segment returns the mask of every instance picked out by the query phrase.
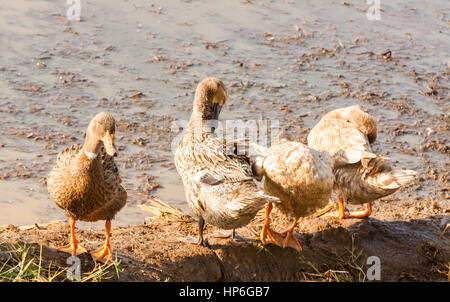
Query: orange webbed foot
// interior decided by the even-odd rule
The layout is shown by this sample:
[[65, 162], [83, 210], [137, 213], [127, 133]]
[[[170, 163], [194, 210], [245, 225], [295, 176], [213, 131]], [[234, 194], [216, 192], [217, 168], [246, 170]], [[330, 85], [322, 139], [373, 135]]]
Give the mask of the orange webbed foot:
[[293, 229], [287, 231], [283, 242], [283, 248], [289, 247], [298, 250], [296, 251], [301, 251], [302, 249], [302, 248], [299, 242], [293, 232]]
[[287, 230], [280, 234], [284, 236], [283, 244], [283, 248], [289, 247], [299, 251], [303, 250], [300, 244], [294, 234], [294, 230], [297, 224], [299, 218], [294, 218], [294, 220], [292, 224]]
[[266, 239], [268, 237], [272, 243], [281, 247], [282, 246], [280, 242], [282, 242], [283, 238], [283, 237], [280, 233], [273, 231], [270, 227], [270, 213], [273, 206], [271, 202], [266, 205], [265, 220], [260, 236], [260, 239], [263, 244], [267, 244]]
[[109, 245], [104, 245], [104, 246], [96, 250], [90, 252], [91, 255], [94, 260], [97, 261], [104, 263], [110, 264], [113, 262], [112, 257], [112, 253]]
[[77, 256], [87, 252], [87, 250], [82, 246], [77, 243], [72, 243], [74, 242], [70, 243], [70, 244], [58, 247], [58, 249], [56, 250], [63, 252], [71, 254], [73, 256]]
[[260, 238], [261, 242], [265, 245], [267, 244], [267, 238], [274, 244], [278, 246], [282, 247], [281, 241], [282, 243], [283, 239], [283, 235], [273, 230], [268, 226], [264, 226], [262, 231], [261, 232]]
[[106, 239], [104, 245], [100, 248], [96, 250], [90, 252], [90, 253], [92, 257], [95, 261], [99, 261], [105, 263], [110, 264], [113, 262], [111, 249], [110, 248], [110, 239], [111, 225], [111, 221], [107, 220], [105, 224]]
[[75, 232], [75, 225], [76, 221], [73, 217], [69, 217], [71, 231], [70, 242], [68, 245], [65, 245], [60, 247], [59, 246], [57, 250], [63, 252], [68, 253], [74, 256], [77, 256], [87, 252], [85, 248], [78, 244], [78, 240], [76, 239]]

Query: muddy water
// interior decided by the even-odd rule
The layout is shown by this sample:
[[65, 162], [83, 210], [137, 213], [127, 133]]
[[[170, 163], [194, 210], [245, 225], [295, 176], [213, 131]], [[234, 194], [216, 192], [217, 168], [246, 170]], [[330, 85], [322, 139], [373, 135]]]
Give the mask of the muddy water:
[[[129, 197], [128, 205], [116, 216], [115, 226], [141, 223], [147, 215], [137, 206], [153, 195], [187, 211], [182, 185], [172, 163], [171, 140], [179, 134], [170, 130], [173, 120], [188, 120], [196, 84], [205, 76], [220, 77], [230, 87], [230, 99], [222, 112], [222, 119], [277, 119], [289, 135], [304, 141], [309, 130], [326, 111], [356, 103], [363, 104], [377, 117], [380, 131], [375, 149], [392, 158], [398, 166], [419, 170], [422, 178], [416, 184], [396, 194], [404, 199], [432, 198], [438, 200], [442, 207], [449, 208], [448, 181], [449, 100], [448, 95], [449, 1], [381, 1], [381, 20], [369, 21], [366, 16], [366, 1], [123, 1], [115, 0], [81, 1], [81, 20], [68, 22], [66, 1], [2, 1], [0, 13], [0, 211], [0, 224], [22, 224], [65, 219], [61, 211], [53, 204], [46, 190], [45, 179], [55, 160], [57, 153], [70, 144], [81, 143], [88, 120], [100, 111], [110, 111], [118, 122], [119, 165]], [[100, 223], [79, 225], [82, 227], [102, 227]], [[390, 49], [391, 58], [380, 55]]]

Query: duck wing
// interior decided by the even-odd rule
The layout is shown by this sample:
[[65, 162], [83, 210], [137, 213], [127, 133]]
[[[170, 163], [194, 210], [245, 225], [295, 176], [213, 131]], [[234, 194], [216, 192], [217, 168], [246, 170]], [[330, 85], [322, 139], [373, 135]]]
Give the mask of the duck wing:
[[328, 151], [335, 161], [335, 167], [343, 165], [356, 163], [361, 161], [363, 165], [367, 166], [367, 160], [377, 157], [372, 151], [372, 150], [367, 136], [360, 131], [351, 123], [344, 119], [333, 118], [329, 119], [322, 119], [310, 132], [308, 136], [308, 146], [317, 150]]
[[247, 212], [256, 212], [264, 206], [268, 202], [279, 202], [278, 198], [266, 194], [254, 184], [251, 162], [249, 158], [245, 155], [227, 154], [224, 150], [222, 142], [214, 137], [211, 137], [204, 140], [202, 144], [197, 144], [195, 152], [197, 170], [194, 174], [193, 179], [200, 188], [200, 201], [212, 203], [219, 201], [223, 202], [223, 205], [218, 205], [214, 208], [220, 209], [221, 208], [229, 210], [237, 215]]
[[103, 169], [105, 188], [104, 187], [105, 201], [106, 201], [104, 206], [97, 211], [101, 212], [107, 219], [112, 219], [118, 211], [124, 207], [126, 203], [127, 199], [127, 194], [121, 183], [123, 182], [120, 176], [119, 170], [115, 162], [113, 157], [107, 154], [103, 146], [102, 145], [98, 156], [100, 157]]
[[73, 177], [67, 177], [68, 172], [70, 168], [72, 160], [76, 157], [82, 148], [82, 144], [76, 144], [66, 148], [58, 154], [57, 159], [54, 166], [50, 172], [47, 178], [47, 185], [48, 191], [51, 196], [57, 205], [63, 209], [67, 207], [72, 193], [67, 191], [67, 186], [72, 184], [70, 182]]
[[217, 184], [225, 182], [236, 182], [253, 180], [253, 176], [249, 157], [245, 155], [237, 155], [231, 151], [228, 155], [221, 141], [213, 137], [211, 137], [204, 140], [203, 143], [195, 145], [195, 153], [197, 161], [200, 166], [199, 170], [196, 174], [196, 178], [207, 184], [215, 183]]
[[70, 166], [72, 159], [74, 159], [79, 153], [82, 149], [83, 145], [81, 144], [76, 144], [68, 147], [67, 147], [58, 154], [57, 159], [55, 163], [55, 165], [49, 175], [49, 178], [54, 178], [52, 177], [61, 173], [65, 173], [66, 169]]

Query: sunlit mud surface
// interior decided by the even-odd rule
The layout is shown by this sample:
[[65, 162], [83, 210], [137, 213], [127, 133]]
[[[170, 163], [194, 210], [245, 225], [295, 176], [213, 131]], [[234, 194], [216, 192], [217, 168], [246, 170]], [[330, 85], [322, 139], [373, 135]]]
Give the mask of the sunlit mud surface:
[[[148, 215], [137, 206], [154, 195], [189, 213], [181, 181], [174, 168], [171, 141], [181, 134], [172, 127], [174, 121], [189, 119], [196, 84], [207, 75], [221, 78], [230, 90], [230, 98], [222, 112], [221, 119], [277, 119], [286, 134], [304, 142], [310, 128], [329, 110], [357, 103], [366, 106], [378, 121], [379, 135], [374, 149], [393, 160], [397, 166], [419, 171], [417, 182], [393, 195], [397, 202], [394, 209], [380, 199], [377, 219], [394, 219], [397, 212], [405, 213], [417, 201], [429, 200], [440, 214], [449, 213], [449, 98], [448, 87], [449, 67], [449, 1], [382, 1], [381, 20], [369, 21], [366, 16], [366, 1], [134, 1], [104, 0], [82, 1], [80, 20], [69, 21], [66, 17], [67, 1], [12, 1], [2, 1], [0, 14], [0, 224], [24, 225], [66, 218], [47, 193], [46, 178], [59, 152], [70, 144], [81, 143], [89, 120], [100, 111], [110, 111], [118, 121], [117, 142], [120, 152], [117, 160], [129, 200], [127, 206], [117, 215], [113, 225], [124, 226], [142, 223]], [[79, 227], [102, 227], [103, 222], [79, 223]]]

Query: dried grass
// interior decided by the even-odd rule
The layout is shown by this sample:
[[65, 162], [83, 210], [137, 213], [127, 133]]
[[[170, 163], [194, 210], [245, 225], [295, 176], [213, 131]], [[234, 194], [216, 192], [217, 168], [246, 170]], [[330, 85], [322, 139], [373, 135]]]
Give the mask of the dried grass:
[[148, 218], [154, 220], [158, 219], [159, 220], [163, 220], [167, 222], [182, 221], [192, 221], [192, 217], [178, 208], [174, 207], [167, 203], [156, 197], [154, 197], [147, 202], [147, 203], [139, 205], [141, 209], [154, 215]]

